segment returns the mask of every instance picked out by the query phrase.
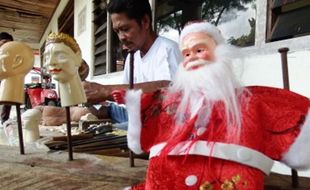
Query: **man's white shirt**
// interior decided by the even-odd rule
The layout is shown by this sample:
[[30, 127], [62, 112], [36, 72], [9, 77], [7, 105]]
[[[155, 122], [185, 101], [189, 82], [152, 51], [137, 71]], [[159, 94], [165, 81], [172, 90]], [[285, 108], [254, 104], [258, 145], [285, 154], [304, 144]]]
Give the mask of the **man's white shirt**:
[[[153, 44], [146, 54], [142, 58], [140, 51], [136, 51], [134, 55], [134, 83], [148, 82], [153, 81], [163, 80], [167, 80], [171, 81], [174, 78], [178, 65], [182, 60], [182, 56], [179, 50], [178, 44], [175, 42], [164, 37], [158, 36]], [[123, 81], [124, 84], [129, 84], [129, 62], [130, 58], [127, 56], [125, 64], [124, 74]]]

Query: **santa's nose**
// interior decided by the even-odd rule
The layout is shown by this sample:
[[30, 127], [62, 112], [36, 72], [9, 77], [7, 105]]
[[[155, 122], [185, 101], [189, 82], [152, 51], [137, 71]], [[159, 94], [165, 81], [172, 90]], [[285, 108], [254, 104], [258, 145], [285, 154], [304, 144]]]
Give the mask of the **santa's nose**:
[[185, 57], [184, 62], [185, 65], [190, 62], [197, 60], [198, 58], [195, 54], [191, 53], [189, 54]]
[[192, 53], [193, 54], [190, 54], [189, 58], [188, 56], [188, 61], [192, 61], [197, 60], [197, 56], [196, 55]]

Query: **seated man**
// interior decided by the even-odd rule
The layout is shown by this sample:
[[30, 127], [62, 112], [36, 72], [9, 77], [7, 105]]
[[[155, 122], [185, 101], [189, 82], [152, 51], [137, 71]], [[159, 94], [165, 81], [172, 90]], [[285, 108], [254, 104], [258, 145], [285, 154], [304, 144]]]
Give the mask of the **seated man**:
[[[137, 0], [133, 1], [121, 0], [111, 0], [108, 5], [108, 11], [111, 15], [113, 29], [117, 34], [122, 44], [124, 49], [128, 49], [129, 52], [133, 52], [134, 60], [134, 78], [135, 88], [142, 88], [146, 91], [163, 87], [166, 87], [174, 77], [178, 65], [181, 61], [182, 57], [176, 43], [166, 38], [157, 35], [152, 28], [152, 14], [149, 2], [148, 0]], [[115, 100], [119, 103], [123, 103], [122, 98], [122, 91], [118, 90], [125, 90], [129, 88], [129, 55], [125, 62], [125, 67], [123, 79], [123, 85], [101, 85], [97, 83], [91, 83], [85, 82], [84, 86], [88, 102], [91, 103], [98, 103], [107, 100]], [[112, 103], [109, 108], [110, 115], [115, 122], [127, 122], [127, 113], [125, 108]]]

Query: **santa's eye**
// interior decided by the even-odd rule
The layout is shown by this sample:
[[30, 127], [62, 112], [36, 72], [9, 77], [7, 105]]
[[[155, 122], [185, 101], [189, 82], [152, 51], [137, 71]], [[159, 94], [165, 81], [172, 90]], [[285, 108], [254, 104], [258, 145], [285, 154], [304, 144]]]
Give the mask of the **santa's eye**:
[[190, 52], [188, 51], [183, 51], [182, 54], [184, 57], [189, 57], [190, 56]]
[[202, 48], [198, 49], [197, 48], [197, 53], [200, 53], [206, 50]]

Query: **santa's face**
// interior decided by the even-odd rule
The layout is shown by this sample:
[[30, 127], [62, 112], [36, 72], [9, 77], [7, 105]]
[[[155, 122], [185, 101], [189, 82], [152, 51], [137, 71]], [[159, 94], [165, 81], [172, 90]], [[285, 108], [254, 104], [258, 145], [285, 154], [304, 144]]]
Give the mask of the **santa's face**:
[[[180, 47], [184, 57], [184, 62], [180, 64], [172, 85], [170, 89], [172, 93], [181, 92], [180, 102], [177, 109], [175, 117], [177, 125], [184, 125], [184, 115], [191, 113], [191, 117], [197, 116], [195, 126], [207, 126], [212, 113], [213, 105], [219, 102], [222, 102], [224, 106], [227, 119], [227, 126], [230, 129], [234, 129], [234, 125], [240, 127], [241, 123], [241, 114], [239, 108], [238, 94], [235, 89], [239, 89], [240, 85], [236, 79], [233, 72], [231, 55], [234, 54], [234, 50], [229, 45], [223, 44], [218, 45], [208, 34], [201, 32], [196, 33], [189, 33], [182, 39]], [[183, 131], [178, 126], [173, 134], [181, 134]], [[236, 134], [234, 130], [228, 134], [233, 136]]]
[[187, 70], [195, 70], [206, 65], [215, 61], [215, 55], [216, 43], [214, 39], [204, 32], [194, 32], [196, 33], [191, 33], [185, 36], [182, 41], [181, 44], [181, 51], [184, 58], [184, 60], [182, 64], [186, 71]]

